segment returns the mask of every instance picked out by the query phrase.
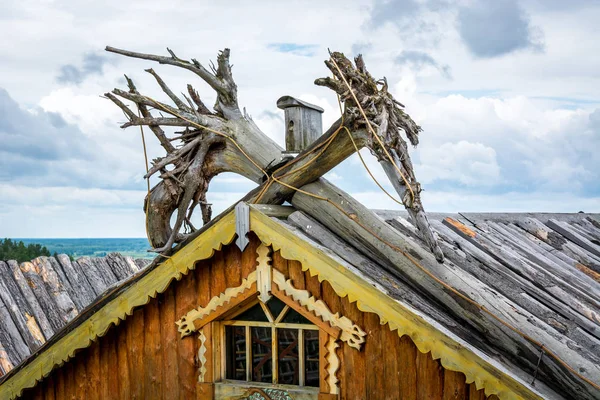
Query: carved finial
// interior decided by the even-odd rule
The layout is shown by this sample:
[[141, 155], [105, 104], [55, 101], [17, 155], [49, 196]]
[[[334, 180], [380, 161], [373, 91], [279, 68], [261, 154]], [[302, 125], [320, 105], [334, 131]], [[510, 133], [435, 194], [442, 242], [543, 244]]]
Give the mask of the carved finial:
[[241, 202], [236, 205], [235, 210], [236, 230], [237, 238], [235, 243], [242, 252], [249, 243], [249, 239], [246, 236], [250, 229], [249, 224], [249, 205], [243, 202]]
[[262, 243], [257, 250], [258, 257], [257, 258], [257, 289], [259, 292], [259, 298], [264, 304], [272, 298], [271, 294], [272, 272], [271, 257], [269, 256], [270, 248]]

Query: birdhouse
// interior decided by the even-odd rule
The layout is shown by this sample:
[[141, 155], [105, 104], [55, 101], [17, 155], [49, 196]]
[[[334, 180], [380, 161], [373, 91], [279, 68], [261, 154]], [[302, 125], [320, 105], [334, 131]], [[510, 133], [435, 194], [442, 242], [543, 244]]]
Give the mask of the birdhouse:
[[277, 102], [277, 107], [284, 110], [285, 114], [286, 144], [286, 152], [291, 153], [298, 153], [305, 149], [319, 137], [322, 133], [322, 114], [324, 110], [320, 107], [300, 100], [290, 96], [283, 96]]

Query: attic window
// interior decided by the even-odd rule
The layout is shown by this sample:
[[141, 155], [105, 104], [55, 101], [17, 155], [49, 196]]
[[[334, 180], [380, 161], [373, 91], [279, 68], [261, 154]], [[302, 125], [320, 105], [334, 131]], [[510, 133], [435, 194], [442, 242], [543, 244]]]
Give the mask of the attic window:
[[259, 302], [231, 320], [223, 321], [225, 328], [226, 360], [225, 370], [227, 379], [246, 381], [315, 387], [319, 386], [319, 329], [304, 317], [274, 296], [266, 304]]

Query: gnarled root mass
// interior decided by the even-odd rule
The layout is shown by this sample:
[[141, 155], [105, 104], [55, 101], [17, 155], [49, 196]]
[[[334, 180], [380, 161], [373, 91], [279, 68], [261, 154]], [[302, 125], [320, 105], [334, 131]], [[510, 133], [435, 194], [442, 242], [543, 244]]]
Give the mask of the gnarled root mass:
[[362, 55], [356, 56], [354, 65], [342, 53], [333, 52], [325, 63], [335, 77], [320, 78], [315, 81], [316, 85], [325, 86], [336, 92], [345, 106], [344, 113], [352, 117], [354, 132], [362, 130], [367, 133], [366, 145], [381, 164], [392, 184], [400, 196], [402, 202], [414, 221], [423, 238], [441, 263], [444, 258], [443, 253], [425, 215], [420, 195], [421, 187], [415, 176], [406, 141], [402, 138], [401, 131], [414, 146], [418, 145], [421, 127], [415, 123], [409, 115], [403, 111], [404, 105], [397, 101], [388, 90], [387, 78], [376, 81], [367, 70]]
[[[189, 234], [195, 230], [191, 218], [195, 208], [200, 205], [204, 224], [210, 220], [211, 209], [205, 198], [211, 179], [221, 172], [235, 172], [259, 183], [267, 179], [265, 172], [269, 165], [276, 165], [282, 162], [282, 149], [263, 133], [246, 113], [240, 111], [237, 98], [237, 87], [233, 79], [228, 48], [219, 53], [216, 66], [207, 69], [195, 59], [188, 61], [179, 58], [169, 49], [170, 57], [139, 53], [107, 47], [107, 51], [131, 57], [153, 61], [186, 69], [194, 73], [211, 86], [218, 96], [212, 111], [204, 104], [195, 89], [189, 84], [183, 99], [176, 95], [153, 69], [147, 70], [174, 105], [163, 103], [141, 94], [128, 77], [128, 91], [116, 89], [105, 95], [122, 109], [128, 120], [122, 127], [149, 126], [166, 152], [165, 156], [154, 160], [146, 178], [158, 173], [162, 180], [150, 191], [145, 203], [148, 237], [156, 252], [169, 252], [174, 244], [187, 238], [179, 232], [184, 226]], [[420, 127], [402, 109], [402, 105], [388, 92], [386, 79], [376, 82], [366, 69], [361, 56], [357, 57], [354, 65], [340, 53], [332, 53], [327, 65], [336, 77], [319, 79], [314, 83], [333, 89], [345, 104], [344, 119], [350, 126], [351, 134], [361, 146], [366, 144], [381, 163], [425, 239], [440, 261], [444, 259], [424, 213], [420, 198], [420, 186], [415, 178], [406, 143], [399, 133], [404, 131], [409, 141], [416, 146]], [[332, 148], [328, 154], [318, 153], [322, 158], [329, 157], [330, 163], [313, 163], [311, 172], [294, 176], [294, 187], [300, 187], [319, 177], [350, 154], [337, 156]], [[272, 185], [271, 190], [260, 199], [264, 202], [277, 202], [292, 194], [289, 186]], [[185, 128], [169, 139], [163, 130], [164, 125]], [[136, 114], [122, 100], [133, 102], [138, 109]], [[172, 228], [170, 221], [174, 211], [178, 215]]]
[[[262, 134], [248, 116], [241, 112], [237, 102], [237, 87], [233, 79], [229, 57], [229, 48], [220, 52], [217, 58], [217, 66], [211, 65], [211, 70], [206, 69], [196, 60], [188, 61], [180, 59], [169, 49], [170, 57], [139, 53], [107, 47], [107, 51], [131, 57], [149, 60], [184, 68], [193, 72], [210, 85], [217, 93], [217, 99], [212, 111], [203, 103], [198, 93], [190, 84], [187, 88], [188, 95], [183, 94], [183, 99], [176, 95], [153, 69], [145, 70], [155, 78], [158, 84], [175, 106], [160, 102], [139, 93], [133, 82], [127, 77], [129, 91], [117, 89], [104, 95], [122, 109], [128, 120], [122, 127], [148, 125], [166, 151], [166, 156], [154, 160], [145, 178], [159, 173], [161, 180], [150, 192], [146, 199], [144, 209], [147, 215], [147, 231], [150, 242], [155, 252], [168, 252], [176, 242], [184, 240], [186, 235], [179, 232], [184, 225], [188, 233], [195, 231], [191, 218], [195, 208], [200, 205], [204, 224], [210, 220], [212, 211], [206, 200], [206, 195], [211, 179], [219, 173], [226, 171], [236, 172], [258, 182], [262, 176], [261, 168], [280, 154], [280, 150], [275, 143]], [[248, 140], [266, 152], [266, 157], [249, 160], [240, 151]], [[163, 130], [164, 126], [184, 127], [172, 138], [168, 138]], [[133, 102], [138, 110], [137, 114], [121, 100]], [[172, 214], [176, 211], [178, 216], [172, 228], [170, 223]], [[178, 148], [172, 144], [177, 141]]]

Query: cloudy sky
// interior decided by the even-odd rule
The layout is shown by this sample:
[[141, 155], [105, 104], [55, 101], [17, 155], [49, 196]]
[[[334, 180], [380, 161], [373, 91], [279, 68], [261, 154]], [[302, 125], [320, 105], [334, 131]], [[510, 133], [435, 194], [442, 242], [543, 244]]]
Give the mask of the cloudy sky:
[[[123, 73], [135, 79], [139, 89], [152, 96], [163, 97], [145, 69], [153, 66], [174, 89], [182, 91], [192, 82], [211, 105], [215, 95], [192, 74], [173, 68], [115, 56], [102, 51], [106, 45], [164, 55], [168, 46], [180, 56], [208, 63], [223, 47], [230, 47], [241, 102], [264, 132], [283, 144], [283, 113], [274, 105], [280, 95], [290, 94], [324, 107], [324, 127], [339, 117], [333, 92], [313, 85], [314, 79], [326, 75], [327, 47], [351, 55], [362, 53], [373, 76], [386, 76], [395, 95], [424, 129], [419, 147], [411, 151], [418, 179], [423, 183], [425, 208], [430, 211], [501, 211], [600, 212], [600, 23], [600, 2], [595, 0], [484, 0], [236, 1], [102, 1], [2, 0], [0, 8], [0, 237], [145, 237], [142, 204], [145, 193], [144, 164], [139, 129], [120, 130], [124, 118], [120, 111], [100, 95], [116, 87], [124, 87]], [[372, 208], [398, 208], [379, 193], [356, 157], [350, 158], [327, 177]], [[218, 213], [254, 186], [231, 174], [214, 180], [208, 197]], [[163, 154], [153, 137], [148, 138], [151, 158]], [[369, 154], [365, 154], [380, 178], [385, 177]]]

